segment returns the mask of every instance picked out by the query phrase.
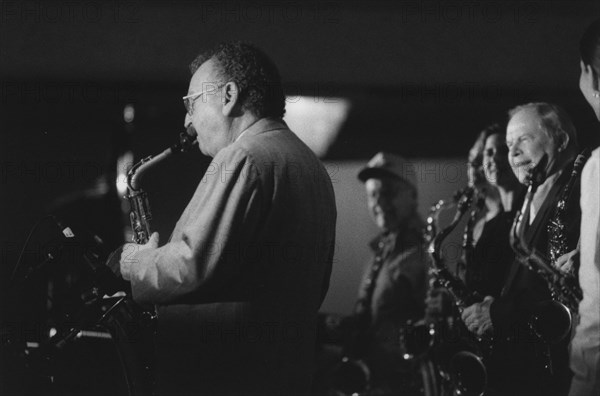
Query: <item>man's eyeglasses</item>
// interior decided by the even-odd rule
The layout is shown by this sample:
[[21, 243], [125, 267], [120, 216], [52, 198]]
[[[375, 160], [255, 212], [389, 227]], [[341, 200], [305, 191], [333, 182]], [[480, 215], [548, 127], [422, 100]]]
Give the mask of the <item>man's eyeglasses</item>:
[[203, 91], [184, 96], [182, 99], [188, 115], [192, 116], [193, 114], [193, 105], [194, 101], [204, 94], [217, 92], [215, 91], [225, 85], [219, 85], [215, 87], [212, 86]]

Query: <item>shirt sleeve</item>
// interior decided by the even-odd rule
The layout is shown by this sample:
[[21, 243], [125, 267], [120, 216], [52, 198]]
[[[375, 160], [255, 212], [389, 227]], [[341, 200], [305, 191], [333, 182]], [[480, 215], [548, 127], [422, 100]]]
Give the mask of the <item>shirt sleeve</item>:
[[180, 303], [203, 302], [219, 299], [236, 298], [254, 286], [250, 279], [244, 279], [251, 271], [251, 263], [244, 259], [248, 247], [252, 245], [253, 237], [258, 232], [263, 214], [263, 194], [258, 171], [244, 150], [223, 149], [214, 159], [178, 223], [177, 228], [181, 229], [180, 235], [174, 236], [173, 240], [160, 248], [137, 250], [138, 246], [132, 245], [136, 249], [127, 254], [122, 263], [122, 272], [130, 279], [134, 301], [144, 303]]
[[590, 159], [584, 168], [582, 174], [581, 192], [582, 224], [581, 232], [582, 238], [582, 244], [584, 244], [584, 238], [587, 251], [583, 254], [588, 262], [593, 262], [596, 271], [600, 271], [600, 212], [598, 208], [600, 200], [600, 152], [595, 150]]

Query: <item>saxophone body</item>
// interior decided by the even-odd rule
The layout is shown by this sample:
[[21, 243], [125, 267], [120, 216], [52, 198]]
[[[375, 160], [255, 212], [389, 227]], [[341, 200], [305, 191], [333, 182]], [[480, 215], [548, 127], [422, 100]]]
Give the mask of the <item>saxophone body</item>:
[[130, 218], [133, 235], [131, 240], [138, 244], [142, 244], [147, 243], [151, 234], [151, 225], [152, 215], [147, 193], [141, 187], [141, 178], [143, 174], [167, 158], [174, 154], [187, 152], [193, 146], [196, 141], [190, 136], [184, 133], [181, 133], [177, 142], [156, 156], [148, 156], [132, 166], [127, 175], [127, 187], [128, 193], [125, 197], [130, 202]]
[[[573, 195], [574, 189], [578, 187], [579, 176], [590, 154], [589, 150], [584, 150], [575, 160], [570, 178], [562, 192], [553, 216], [550, 220], [547, 229], [549, 238], [548, 251], [549, 259], [552, 267], [557, 269], [556, 263], [561, 256], [575, 249], [578, 241], [571, 240], [567, 227], [570, 206], [574, 204], [579, 206], [579, 201], [576, 197], [573, 203]], [[583, 296], [577, 277], [578, 267], [574, 266], [566, 271], [553, 272], [551, 291], [561, 303], [565, 304], [571, 311], [576, 312], [579, 304]]]
[[432, 269], [434, 275], [439, 283], [451, 293], [460, 309], [465, 307], [475, 302], [471, 292], [467, 289], [465, 284], [461, 280], [451, 273], [444, 262], [441, 251], [442, 243], [456, 227], [469, 207], [474, 193], [473, 189], [469, 189], [464, 192], [462, 197], [457, 204], [457, 211], [452, 223], [442, 230], [434, 237], [429, 246], [428, 253], [431, 255], [433, 268]]
[[[353, 328], [343, 346], [342, 357], [341, 362], [332, 370], [331, 377], [331, 382], [332, 388], [337, 396], [355, 396], [368, 395], [372, 386], [372, 370], [364, 359], [365, 352], [365, 348], [368, 338], [368, 328], [370, 324], [371, 317], [370, 313], [366, 313], [361, 309], [358, 314], [355, 307]], [[380, 239], [372, 267], [378, 273], [385, 260], [387, 248], [386, 243]], [[370, 277], [367, 288], [366, 296], [357, 301], [357, 306], [370, 306], [372, 295], [376, 280]]]
[[[564, 254], [575, 249], [574, 243], [568, 240], [566, 225], [567, 210], [572, 193], [590, 151], [586, 150], [576, 158], [570, 178], [563, 190], [547, 229], [549, 238], [548, 255], [538, 251], [534, 248], [529, 246], [525, 238], [525, 225], [528, 221], [530, 213], [531, 202], [536, 189], [535, 176], [531, 177], [530, 181], [522, 208], [517, 214], [513, 223], [510, 236], [511, 244], [520, 262], [539, 275], [545, 282], [555, 303], [563, 306], [563, 310], [569, 313], [569, 318], [572, 322], [571, 313], [576, 312], [580, 301], [583, 296], [574, 271], [563, 271], [556, 267], [556, 260]], [[562, 338], [556, 339], [550, 337], [549, 341], [556, 342], [568, 335], [571, 323], [569, 323], [569, 328], [562, 332]]]
[[[474, 207], [471, 211], [466, 225], [464, 231], [462, 249], [462, 263], [460, 262], [456, 272], [468, 285], [481, 280], [481, 270], [473, 258], [475, 246], [474, 235], [475, 226], [485, 205], [485, 199], [483, 195], [479, 194], [474, 198], [475, 203]], [[462, 272], [458, 270], [462, 268]]]
[[[438, 372], [440, 373], [441, 385], [451, 389], [441, 390], [442, 394], [450, 393], [468, 395], [482, 395], [486, 387], [487, 381], [487, 371], [483, 363], [482, 352], [491, 348], [491, 340], [488, 336], [476, 338], [477, 347], [474, 352], [467, 350], [463, 350], [453, 353], [447, 363], [447, 367], [442, 368], [438, 367]], [[473, 188], [468, 188], [462, 191], [462, 195], [456, 204], [457, 208], [455, 216], [450, 225], [437, 233], [430, 243], [428, 251], [431, 256], [432, 267], [431, 271], [437, 284], [447, 289], [454, 299], [454, 303], [460, 311], [476, 302], [480, 302], [483, 298], [476, 293], [469, 290], [462, 280], [455, 275], [448, 269], [443, 260], [441, 247], [443, 242], [456, 227], [471, 205], [474, 193]]]
[[[103, 309], [103, 316], [98, 320], [98, 324], [108, 329], [114, 339], [126, 380], [129, 396], [135, 396], [150, 395], [152, 391], [153, 373], [154, 336], [156, 324], [156, 316], [153, 308], [137, 304], [129, 295], [107, 298], [107, 304]], [[143, 159], [132, 167], [128, 173], [127, 178], [128, 193], [126, 197], [130, 203], [130, 217], [133, 234], [133, 242], [140, 244], [147, 243], [151, 234], [151, 224], [152, 216], [147, 193], [141, 188], [140, 181], [142, 174], [152, 167], [173, 154], [187, 151], [195, 142], [191, 137], [185, 134], [181, 134], [178, 142], [155, 157], [150, 156]]]
[[[556, 260], [563, 254], [575, 248], [566, 242], [566, 233], [565, 216], [569, 198], [585, 162], [587, 156], [585, 151], [576, 158], [570, 178], [562, 191], [553, 216], [547, 227], [549, 241], [548, 246], [548, 252], [553, 258], [529, 245], [525, 238], [525, 226], [529, 221], [532, 199], [544, 173], [539, 164], [530, 171], [528, 187], [522, 207], [516, 214], [509, 236], [511, 246], [518, 261], [539, 276], [545, 283], [550, 293], [551, 299], [537, 303], [526, 322], [526, 330], [539, 343], [544, 346], [542, 354], [544, 370], [553, 373], [553, 361], [550, 351], [550, 345], [563, 341], [570, 334], [573, 327], [573, 314], [577, 309], [580, 300], [581, 290], [574, 275], [559, 269], [555, 266]], [[545, 162], [543, 157], [540, 163]]]

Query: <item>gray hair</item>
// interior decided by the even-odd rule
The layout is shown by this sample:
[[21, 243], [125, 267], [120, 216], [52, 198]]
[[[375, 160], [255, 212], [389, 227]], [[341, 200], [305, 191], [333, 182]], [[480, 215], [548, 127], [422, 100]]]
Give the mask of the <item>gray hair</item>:
[[508, 111], [509, 120], [516, 114], [524, 110], [533, 110], [539, 116], [540, 121], [539, 127], [549, 135], [547, 136], [558, 142], [561, 135], [566, 134], [569, 138], [568, 144], [566, 148], [566, 153], [574, 155], [578, 152], [578, 144], [577, 135], [575, 127], [566, 111], [561, 107], [554, 104], [542, 102], [534, 102], [520, 105]]

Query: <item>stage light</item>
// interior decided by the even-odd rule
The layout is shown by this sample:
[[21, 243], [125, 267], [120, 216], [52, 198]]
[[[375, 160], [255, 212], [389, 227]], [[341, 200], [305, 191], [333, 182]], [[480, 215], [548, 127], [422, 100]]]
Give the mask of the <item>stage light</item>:
[[292, 131], [321, 158], [325, 156], [331, 146], [335, 141], [347, 117], [352, 104], [348, 99], [329, 97], [290, 96], [286, 98], [286, 111], [284, 119]]

